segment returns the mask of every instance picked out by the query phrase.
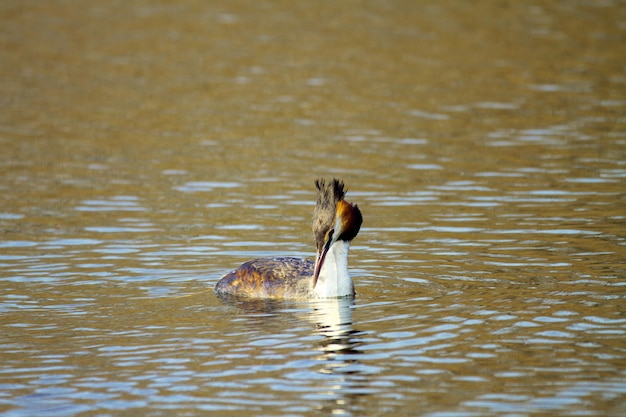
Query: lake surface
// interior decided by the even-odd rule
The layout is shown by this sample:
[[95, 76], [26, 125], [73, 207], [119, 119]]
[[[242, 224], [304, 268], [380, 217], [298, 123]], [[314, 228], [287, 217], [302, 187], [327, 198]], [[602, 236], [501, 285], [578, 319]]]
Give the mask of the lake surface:
[[[487, 1], [346, 1], [35, 2], [5, 1], [0, 5], [0, 167], [0, 413], [4, 416], [162, 416], [219, 415], [256, 416], [579, 416], [626, 415], [626, 8], [622, 1]], [[365, 220], [349, 256], [357, 293], [356, 299], [303, 302], [218, 299], [212, 289], [220, 276], [252, 258], [277, 255], [311, 257], [315, 254], [310, 225], [317, 177], [342, 178], [348, 187], [347, 200], [358, 204]]]

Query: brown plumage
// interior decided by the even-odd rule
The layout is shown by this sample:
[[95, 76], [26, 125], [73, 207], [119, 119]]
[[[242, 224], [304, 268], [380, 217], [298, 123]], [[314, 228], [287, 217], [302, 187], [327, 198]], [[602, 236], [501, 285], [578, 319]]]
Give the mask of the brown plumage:
[[330, 229], [334, 221], [336, 211], [337, 203], [343, 199], [345, 195], [343, 181], [335, 179], [327, 186], [324, 179], [319, 179], [314, 182], [318, 191], [316, 206], [314, 210], [312, 228], [318, 253], [320, 253], [326, 240], [325, 235]]
[[237, 269], [222, 277], [215, 287], [216, 293], [226, 293], [249, 297], [270, 298], [306, 298], [310, 290], [310, 279], [313, 275], [314, 267], [314, 261], [290, 257], [278, 257], [276, 258], [264, 258], [247, 261]]

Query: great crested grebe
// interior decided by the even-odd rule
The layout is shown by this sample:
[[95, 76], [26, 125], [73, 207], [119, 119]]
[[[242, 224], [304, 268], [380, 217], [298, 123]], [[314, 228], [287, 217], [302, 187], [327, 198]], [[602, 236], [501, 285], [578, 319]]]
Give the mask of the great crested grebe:
[[355, 294], [353, 283], [348, 271], [347, 264], [350, 243], [358, 233], [363, 220], [358, 206], [345, 201], [344, 183], [336, 178], [327, 184], [324, 179], [319, 179], [314, 182], [318, 190], [316, 206], [314, 210], [312, 228], [317, 250], [315, 262], [303, 259], [290, 257], [260, 258], [246, 262], [237, 269], [223, 276], [215, 286], [215, 293], [260, 298], [330, 298], [351, 296]]

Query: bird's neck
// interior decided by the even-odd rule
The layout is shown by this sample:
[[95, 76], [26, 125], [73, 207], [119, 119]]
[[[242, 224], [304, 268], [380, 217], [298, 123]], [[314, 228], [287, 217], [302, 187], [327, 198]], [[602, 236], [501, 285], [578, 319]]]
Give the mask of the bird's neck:
[[328, 251], [321, 269], [317, 283], [315, 286], [314, 291], [318, 298], [328, 298], [354, 295], [354, 288], [352, 280], [348, 272], [348, 257], [350, 242], [339, 240], [334, 243]]

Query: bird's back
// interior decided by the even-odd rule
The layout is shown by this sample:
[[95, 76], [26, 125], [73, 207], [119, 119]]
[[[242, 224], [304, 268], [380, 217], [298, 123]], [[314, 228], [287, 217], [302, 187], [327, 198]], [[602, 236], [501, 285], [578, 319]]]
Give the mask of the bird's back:
[[312, 292], [311, 281], [314, 271], [314, 263], [308, 260], [290, 257], [278, 257], [274, 258], [264, 258], [252, 260], [243, 264], [237, 269], [222, 277], [216, 285], [215, 290], [218, 294], [226, 294], [259, 298], [308, 298]]

